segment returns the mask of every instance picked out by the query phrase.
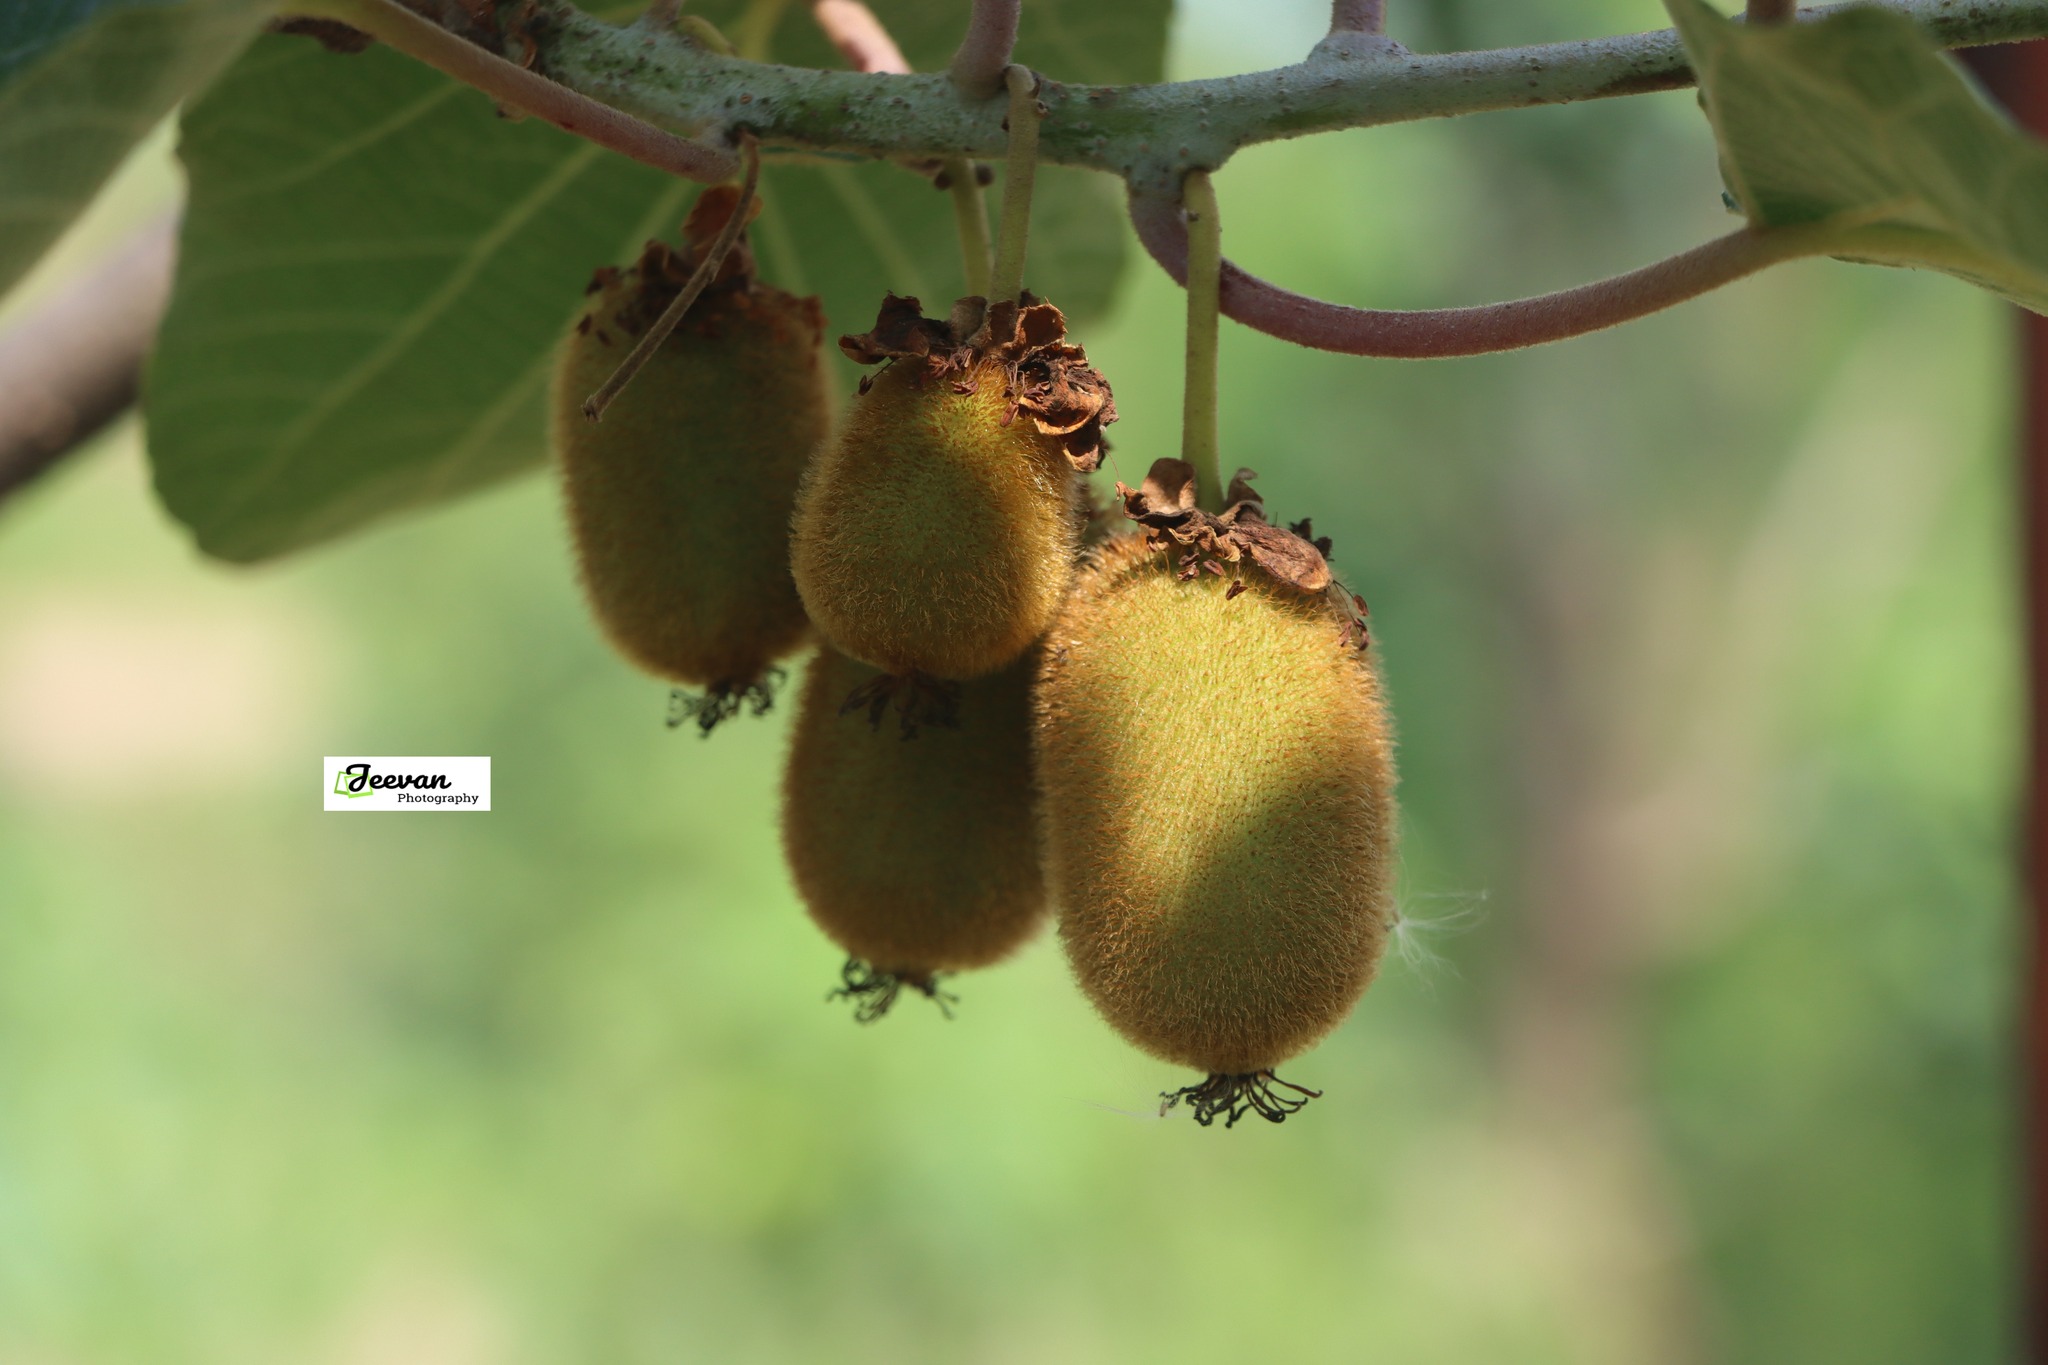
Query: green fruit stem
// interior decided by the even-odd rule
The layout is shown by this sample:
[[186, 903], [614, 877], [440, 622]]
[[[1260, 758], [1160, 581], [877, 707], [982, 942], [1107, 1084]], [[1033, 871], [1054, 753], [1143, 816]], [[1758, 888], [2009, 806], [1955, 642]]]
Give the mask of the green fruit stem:
[[998, 250], [988, 298], [993, 302], [1016, 302], [1021, 294], [1032, 196], [1038, 153], [1040, 112], [1037, 77], [1025, 67], [1013, 65], [1004, 74], [1009, 93], [1008, 141], [1005, 186]]
[[790, 0], [750, 0], [732, 27], [735, 35], [733, 45], [742, 59], [755, 62], [767, 61], [775, 31]]
[[966, 295], [986, 297], [991, 286], [991, 251], [990, 228], [985, 202], [973, 162], [964, 158], [953, 158], [944, 163], [955, 214], [961, 248]]
[[1182, 457], [1196, 470], [1198, 506], [1214, 514], [1223, 511], [1218, 407], [1221, 247], [1220, 213], [1211, 178], [1205, 170], [1189, 173], [1183, 187], [1188, 237], [1186, 296], [1187, 309], [1182, 444]]

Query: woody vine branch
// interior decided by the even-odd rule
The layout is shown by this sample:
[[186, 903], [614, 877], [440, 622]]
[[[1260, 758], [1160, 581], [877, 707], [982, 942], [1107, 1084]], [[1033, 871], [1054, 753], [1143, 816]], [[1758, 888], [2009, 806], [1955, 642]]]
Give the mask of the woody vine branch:
[[[539, 77], [435, 28], [393, 0], [288, 0], [286, 9], [350, 23], [508, 102], [676, 174], [714, 182], [733, 173], [732, 147], [743, 135], [757, 138], [764, 155], [856, 156], [954, 172], [1007, 151], [1003, 73], [1016, 32], [1019, 0], [975, 0], [961, 46], [947, 74], [904, 74], [872, 41], [839, 43], [863, 71], [821, 71], [746, 60], [658, 8], [633, 24], [613, 27], [560, 0], [541, 0], [520, 36], [532, 48]], [[1037, 79], [1037, 160], [1113, 173], [1127, 184], [1137, 235], [1168, 272], [1184, 280], [1187, 245], [1181, 200], [1186, 177], [1221, 167], [1238, 149], [1273, 140], [1340, 129], [1682, 88], [1694, 80], [1673, 30], [1511, 49], [1443, 54], [1412, 54], [1382, 35], [1382, 0], [1335, 0], [1330, 34], [1294, 66], [1222, 78], [1150, 85], [1098, 86]], [[1220, 295], [1222, 312], [1263, 331], [1319, 349], [1383, 356], [1463, 356], [1557, 340], [1656, 311], [1784, 259], [1839, 249], [1840, 243], [1803, 230], [1743, 230], [1622, 276], [1530, 300], [1414, 313], [1356, 309], [1290, 294], [1224, 261]], [[2048, 0], [1884, 0], [1946, 47], [2048, 37]], [[1796, 21], [1782, 0], [1757, 0], [1747, 9], [1750, 22]], [[1797, 10], [1796, 19], [1815, 19], [1846, 6]], [[828, 31], [851, 33], [860, 25], [831, 22], [817, 6]], [[535, 85], [553, 88], [531, 104]]]
[[[1367, 31], [1339, 29], [1296, 65], [1235, 76], [1149, 85], [1097, 86], [1042, 77], [1038, 98], [1046, 107], [1039, 149], [1041, 161], [1114, 173], [1140, 192], [1175, 192], [1189, 169], [1217, 170], [1237, 150], [1269, 141], [1347, 128], [1627, 95], [1689, 86], [1694, 78], [1673, 30], [1519, 48], [1443, 54], [1410, 53]], [[689, 34], [641, 22], [613, 27], [557, 0], [546, 0], [530, 33], [538, 45], [537, 68], [570, 91], [696, 141], [729, 148], [743, 129], [760, 138], [764, 153], [824, 154], [922, 163], [953, 157], [1000, 159], [1006, 147], [1002, 98], [967, 99], [946, 73], [895, 74], [788, 67], [720, 54]], [[2048, 37], [2048, 0], [1888, 0], [1881, 6], [1915, 19], [1944, 47]], [[287, 0], [286, 10], [343, 20], [399, 8], [389, 0]], [[1810, 21], [1847, 6], [1803, 8], [1799, 18]]]

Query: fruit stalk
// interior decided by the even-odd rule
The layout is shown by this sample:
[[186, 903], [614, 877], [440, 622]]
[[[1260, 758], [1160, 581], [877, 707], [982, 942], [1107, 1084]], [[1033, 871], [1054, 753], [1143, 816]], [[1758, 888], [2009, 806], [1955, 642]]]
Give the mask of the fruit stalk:
[[964, 157], [945, 161], [943, 171], [953, 203], [961, 248], [966, 295], [988, 297], [991, 286], [991, 238], [986, 206], [975, 164]]
[[1211, 178], [1204, 170], [1189, 174], [1183, 189], [1189, 243], [1186, 291], [1186, 327], [1182, 457], [1195, 468], [1198, 507], [1217, 514], [1223, 510], [1218, 407], [1219, 365], [1219, 297], [1221, 254], [1220, 213]]
[[1022, 288], [1032, 195], [1038, 152], [1038, 136], [1042, 107], [1037, 99], [1038, 79], [1027, 68], [1012, 65], [1004, 75], [1009, 91], [1008, 141], [1004, 198], [998, 250], [988, 297], [991, 303], [1018, 301]]

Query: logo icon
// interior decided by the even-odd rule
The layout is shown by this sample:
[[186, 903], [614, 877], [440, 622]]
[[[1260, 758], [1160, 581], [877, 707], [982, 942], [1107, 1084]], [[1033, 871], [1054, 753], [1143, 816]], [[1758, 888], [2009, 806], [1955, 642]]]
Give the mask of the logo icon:
[[329, 757], [324, 760], [323, 805], [325, 810], [410, 812], [427, 811], [490, 811], [490, 758], [486, 756], [450, 757]]

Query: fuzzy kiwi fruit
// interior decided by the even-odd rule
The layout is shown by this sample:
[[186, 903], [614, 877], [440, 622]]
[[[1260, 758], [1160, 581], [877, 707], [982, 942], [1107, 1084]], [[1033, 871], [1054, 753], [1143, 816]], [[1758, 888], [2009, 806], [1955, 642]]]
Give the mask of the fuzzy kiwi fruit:
[[851, 998], [862, 1023], [880, 1017], [905, 987], [947, 1003], [936, 982], [941, 973], [989, 965], [1017, 949], [1036, 932], [1047, 912], [1034, 824], [1029, 701], [1034, 657], [959, 688], [956, 724], [903, 738], [843, 702], [877, 680], [876, 669], [822, 647], [807, 667], [783, 787], [782, 840], [794, 880], [814, 922], [849, 955], [838, 996]]
[[993, 673], [1016, 659], [1044, 633], [1070, 582], [1081, 527], [1086, 519], [1079, 474], [1100, 464], [1102, 426], [1116, 417], [1109, 387], [1078, 347], [1067, 344], [1059, 310], [1034, 301], [984, 310], [980, 298], [963, 299], [948, 322], [923, 318], [918, 301], [891, 295], [870, 334], [841, 338], [842, 351], [859, 363], [889, 365], [864, 381], [837, 437], [819, 450], [799, 493], [791, 550], [795, 580], [813, 622], [836, 648], [897, 678], [970, 679]]
[[1185, 1098], [1202, 1124], [1252, 1111], [1277, 1122], [1313, 1096], [1272, 1073], [1343, 1020], [1373, 976], [1391, 927], [1395, 829], [1393, 743], [1358, 604], [1331, 581], [1320, 543], [1267, 523], [1243, 473], [1221, 517], [1195, 511], [1191, 468], [1161, 460], [1141, 491], [1118, 488], [1144, 532], [1125, 535], [1093, 551], [1045, 645], [1034, 715], [1049, 881], [1060, 911], [1062, 943], [1081, 985], [1108, 1022], [1143, 1051], [1208, 1073], [1205, 1082], [1163, 1097], [1169, 1106]]
[[739, 202], [737, 190], [718, 186], [701, 195], [685, 225], [682, 251], [651, 241], [635, 266], [597, 271], [590, 305], [560, 351], [552, 384], [553, 438], [586, 594], [604, 633], [629, 660], [654, 674], [705, 690], [688, 708], [705, 732], [747, 700], [765, 710], [771, 665], [805, 639], [808, 624], [788, 568], [789, 522], [802, 469], [829, 428], [829, 403], [821, 354], [824, 321], [818, 299], [797, 297], [756, 280], [744, 237], [726, 259], [719, 273], [634, 381], [595, 424], [585, 419], [580, 405], [610, 374], [678, 292]]

